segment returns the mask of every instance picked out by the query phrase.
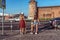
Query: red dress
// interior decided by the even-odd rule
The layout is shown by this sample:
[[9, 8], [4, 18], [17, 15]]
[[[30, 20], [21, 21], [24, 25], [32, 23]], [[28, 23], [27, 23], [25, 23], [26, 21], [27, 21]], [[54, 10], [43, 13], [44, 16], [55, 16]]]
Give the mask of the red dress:
[[19, 24], [20, 28], [25, 28], [25, 21], [24, 20], [20, 20]]

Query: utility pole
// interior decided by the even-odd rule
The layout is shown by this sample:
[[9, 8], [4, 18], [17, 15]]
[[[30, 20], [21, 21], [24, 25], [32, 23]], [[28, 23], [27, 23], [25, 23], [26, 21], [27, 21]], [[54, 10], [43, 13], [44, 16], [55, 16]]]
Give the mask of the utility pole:
[[1, 4], [2, 12], [2, 35], [4, 35], [4, 10], [6, 7], [6, 0], [1, 0]]
[[2, 16], [2, 35], [4, 35], [4, 7], [1, 9], [3, 9]]

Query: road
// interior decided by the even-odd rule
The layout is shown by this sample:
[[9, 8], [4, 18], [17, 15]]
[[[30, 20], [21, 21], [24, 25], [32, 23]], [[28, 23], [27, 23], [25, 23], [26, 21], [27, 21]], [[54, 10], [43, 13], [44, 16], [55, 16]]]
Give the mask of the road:
[[[12, 25], [13, 30], [18, 30], [19, 28], [19, 22], [13, 22], [15, 21], [11, 22], [4, 22], [4, 29], [6, 30], [10, 30], [10, 29]], [[40, 22], [41, 24], [39, 27], [46, 25], [47, 25], [48, 22]], [[26, 28], [30, 28], [30, 22], [26, 22]], [[0, 31], [2, 28], [2, 22], [0, 22]]]

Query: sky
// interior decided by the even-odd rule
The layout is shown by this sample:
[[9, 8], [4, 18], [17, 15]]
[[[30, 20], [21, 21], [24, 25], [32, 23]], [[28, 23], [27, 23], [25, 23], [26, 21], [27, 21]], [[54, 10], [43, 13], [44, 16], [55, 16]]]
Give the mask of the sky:
[[[27, 17], [29, 13], [29, 1], [31, 0], [6, 0], [6, 8], [4, 12], [10, 14], [16, 14], [21, 12], [25, 12], [24, 13]], [[51, 6], [60, 6], [60, 0], [35, 0], [37, 1], [37, 5], [38, 7]], [[0, 7], [0, 12], [1, 14], [2, 10]]]

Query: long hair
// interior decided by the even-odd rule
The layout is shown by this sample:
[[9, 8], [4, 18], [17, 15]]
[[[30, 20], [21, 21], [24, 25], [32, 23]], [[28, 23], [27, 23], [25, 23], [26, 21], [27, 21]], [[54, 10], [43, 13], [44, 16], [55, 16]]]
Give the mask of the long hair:
[[20, 14], [20, 19], [24, 19], [24, 14]]
[[37, 16], [35, 14], [34, 16], [34, 21], [36, 19], [37, 21]]

